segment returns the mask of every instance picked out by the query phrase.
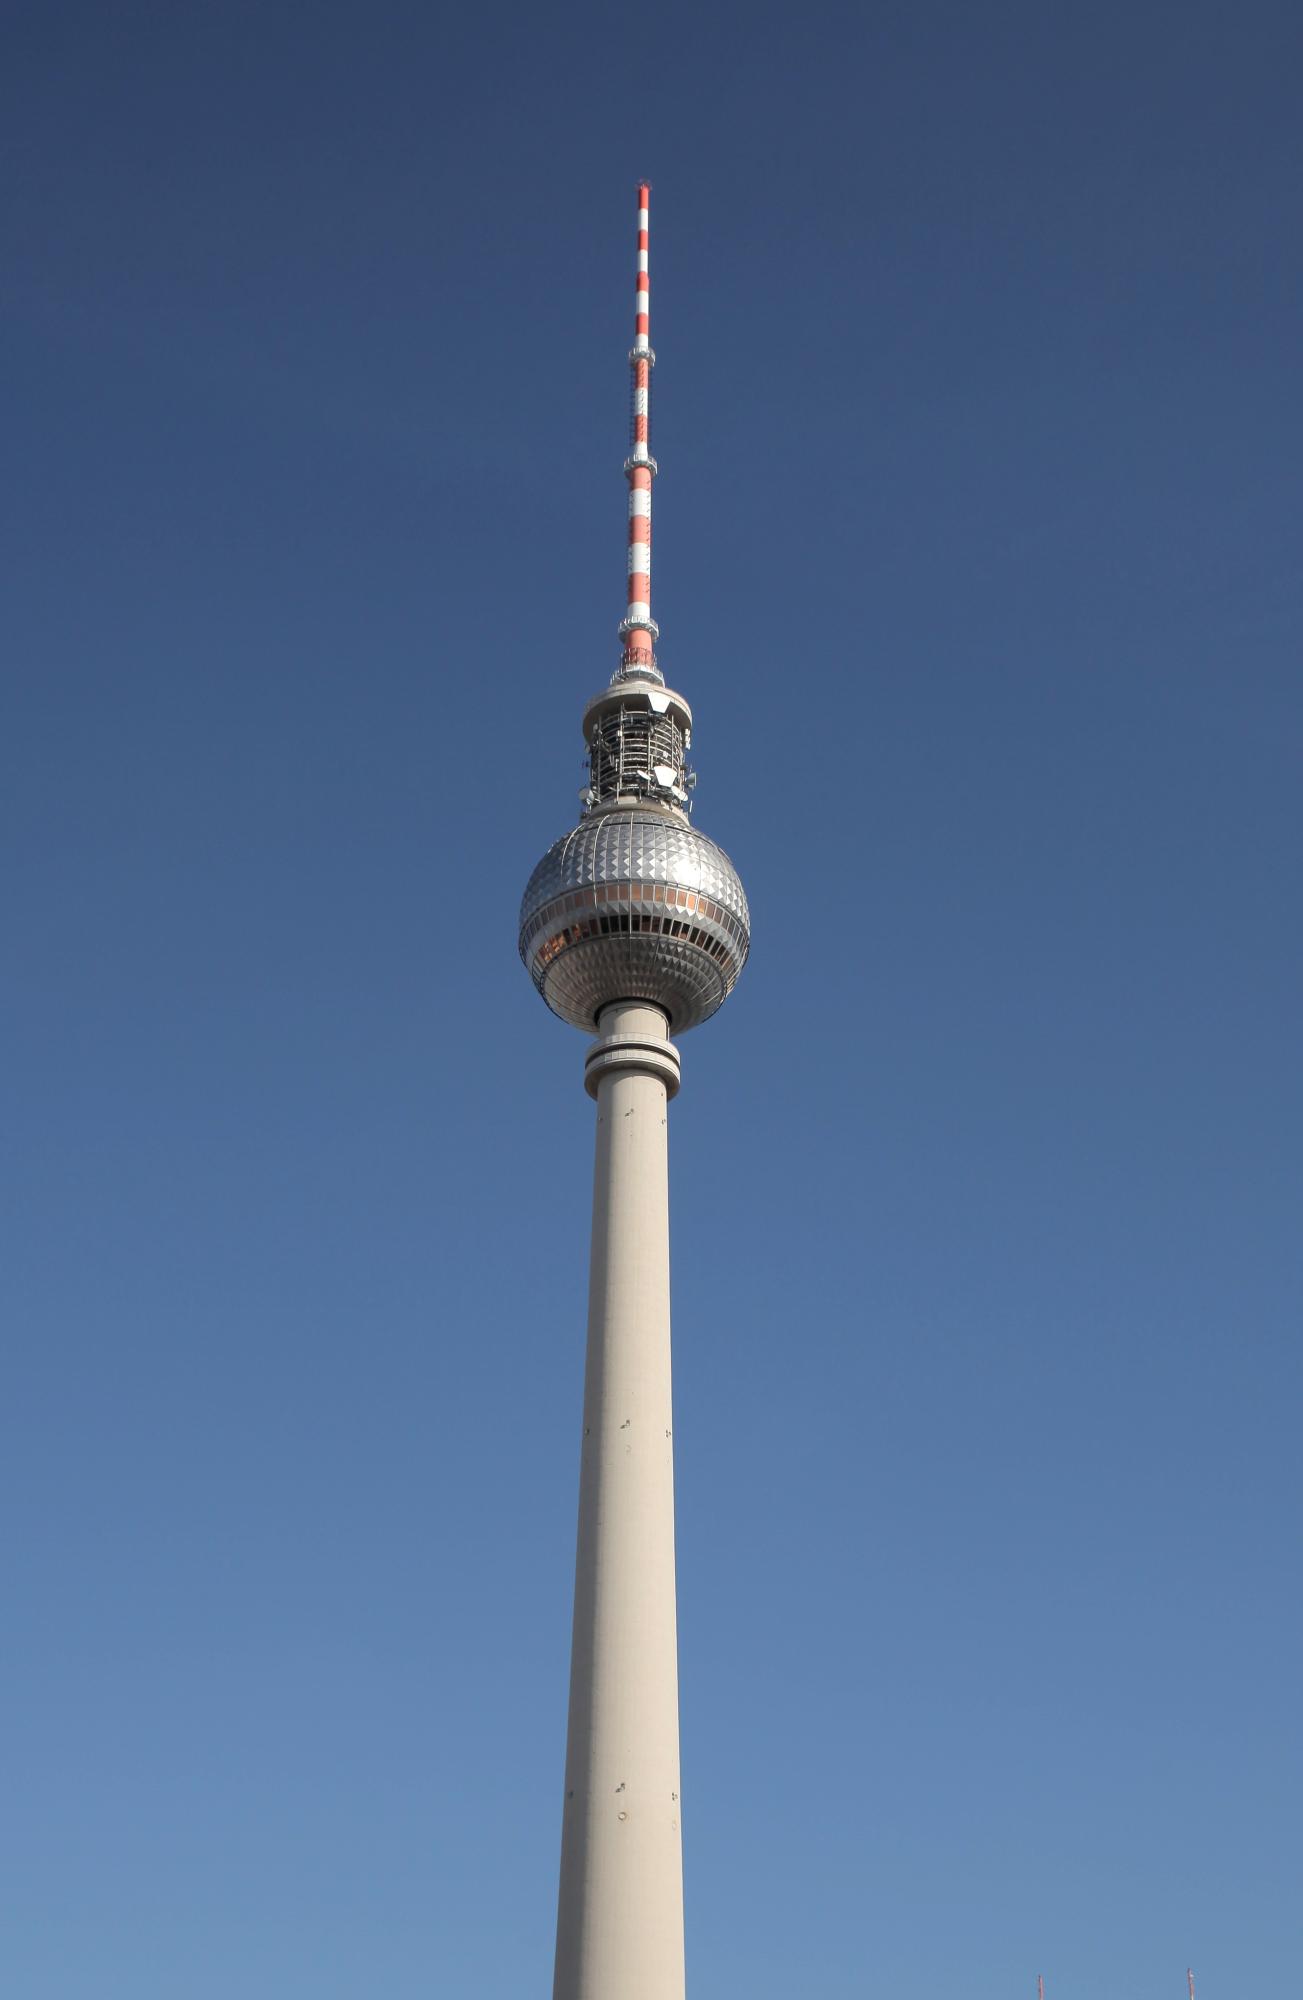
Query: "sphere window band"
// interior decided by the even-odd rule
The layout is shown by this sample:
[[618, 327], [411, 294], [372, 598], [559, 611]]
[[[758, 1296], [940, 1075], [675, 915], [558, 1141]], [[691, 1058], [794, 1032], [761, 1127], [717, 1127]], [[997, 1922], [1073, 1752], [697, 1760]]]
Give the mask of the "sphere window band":
[[584, 922], [570, 925], [555, 933], [536, 948], [534, 956], [539, 966], [546, 966], [561, 950], [586, 938], [636, 933], [664, 935], [683, 939], [706, 952], [722, 964], [728, 964], [734, 956], [727, 945], [695, 926], [675, 920], [640, 914], [618, 914], [610, 916], [593, 917]]
[[[748, 933], [733, 915], [712, 900], [695, 892], [657, 884], [632, 883], [625, 885], [599, 885], [591, 889], [570, 893], [538, 913], [521, 947], [527, 952], [540, 932], [550, 929], [560, 918], [573, 912], [593, 910], [596, 905], [645, 901], [696, 914], [723, 929], [739, 948], [746, 950]], [[575, 938], [620, 930], [653, 930], [674, 936], [691, 934], [696, 943], [696, 929], [667, 918], [656, 920], [639, 912], [615, 918], [603, 917], [575, 930]], [[564, 930], [539, 951], [540, 956], [552, 957], [563, 941], [571, 941]]]
[[536, 919], [536, 923], [573, 910], [586, 909], [605, 903], [648, 900], [662, 903], [694, 914], [698, 912], [730, 928], [741, 939], [745, 931], [730, 912], [699, 892], [663, 884], [634, 881], [626, 884], [602, 884], [575, 891], [548, 904]]

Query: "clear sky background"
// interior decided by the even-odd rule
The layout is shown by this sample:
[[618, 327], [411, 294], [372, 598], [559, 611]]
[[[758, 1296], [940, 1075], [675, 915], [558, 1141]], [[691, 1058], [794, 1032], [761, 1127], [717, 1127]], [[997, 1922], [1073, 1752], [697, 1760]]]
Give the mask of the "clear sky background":
[[658, 608], [664, 668], [696, 708], [697, 820], [735, 857], [754, 902], [753, 960], [725, 1013], [685, 1041], [672, 1144], [688, 1945], [695, 2000], [1034, 2000], [1185, 1999], [1272, 2000], [1297, 1989], [1300, 1939], [1300, 994], [1303, 22], [1290, 4], [727, 6], [132, 5], [10, 5], [4, 66], [4, 974], [0, 1989], [16, 2000], [509, 2000], [551, 1992], [593, 1129], [579, 1037], [545, 1013], [514, 954], [517, 901], [533, 862], [577, 814], [580, 709], [618, 660], [635, 176], [652, 178]]

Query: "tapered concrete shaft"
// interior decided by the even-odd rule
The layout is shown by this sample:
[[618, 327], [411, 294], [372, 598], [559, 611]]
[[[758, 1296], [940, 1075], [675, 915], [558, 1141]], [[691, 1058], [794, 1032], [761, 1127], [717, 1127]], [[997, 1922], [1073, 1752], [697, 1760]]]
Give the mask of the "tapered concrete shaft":
[[678, 1060], [660, 1010], [624, 1003], [603, 1010], [585, 1073], [598, 1113], [574, 1622], [554, 2000], [683, 2000], [684, 1978], [675, 1587], [668, 1220], [667, 1103], [677, 1088]]

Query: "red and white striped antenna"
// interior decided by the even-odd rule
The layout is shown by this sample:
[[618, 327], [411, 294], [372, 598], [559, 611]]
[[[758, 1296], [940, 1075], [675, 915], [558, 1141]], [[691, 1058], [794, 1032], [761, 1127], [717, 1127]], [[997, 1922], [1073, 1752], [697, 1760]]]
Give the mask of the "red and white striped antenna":
[[1038, 2000], [1045, 2000], [1044, 1989], [1044, 1979], [1043, 1975], [1038, 1975], [1037, 1984]]
[[629, 355], [632, 374], [632, 410], [631, 449], [624, 468], [629, 484], [628, 580], [626, 612], [618, 630], [623, 643], [621, 672], [650, 673], [659, 678], [654, 647], [660, 632], [651, 615], [651, 518], [652, 484], [658, 468], [649, 448], [649, 389], [655, 358], [649, 339], [649, 183], [638, 183], [638, 239], [634, 342]]
[[1187, 1969], [1187, 1978], [1188, 1984], [1189, 2000], [1195, 2000], [1195, 1986], [1194, 1975], [1192, 1969]]

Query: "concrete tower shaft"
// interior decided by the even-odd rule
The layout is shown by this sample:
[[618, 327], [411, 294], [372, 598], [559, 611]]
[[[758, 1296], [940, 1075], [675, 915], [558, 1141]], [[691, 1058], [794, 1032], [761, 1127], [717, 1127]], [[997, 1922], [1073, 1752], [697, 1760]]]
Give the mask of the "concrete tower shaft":
[[667, 1103], [678, 1087], [678, 1059], [656, 1008], [618, 1005], [604, 1010], [584, 1078], [597, 1103], [597, 1132], [570, 1697], [554, 1996], [558, 2000], [676, 2000], [684, 1991], [669, 1290]]

